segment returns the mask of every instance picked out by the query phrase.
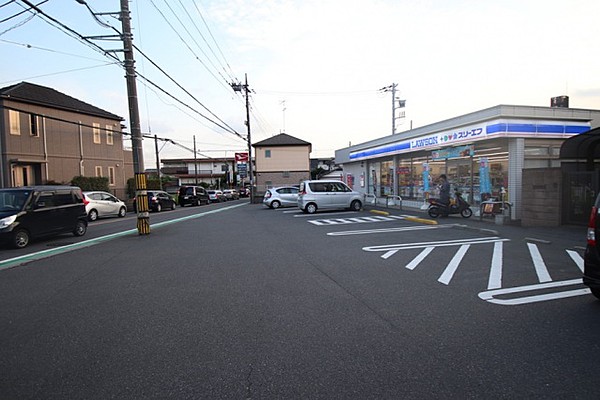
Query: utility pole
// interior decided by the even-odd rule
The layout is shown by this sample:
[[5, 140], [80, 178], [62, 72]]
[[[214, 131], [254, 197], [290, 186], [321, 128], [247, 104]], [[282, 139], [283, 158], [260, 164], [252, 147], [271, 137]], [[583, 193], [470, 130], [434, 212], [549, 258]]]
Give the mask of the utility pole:
[[159, 183], [159, 186], [160, 190], [163, 190], [161, 176], [160, 166], [160, 162], [158, 146], [158, 139], [156, 134], [154, 135], [155, 143], [156, 165], [157, 171], [157, 175]]
[[125, 66], [129, 108], [131, 137], [132, 139], [132, 150], [136, 188], [137, 226], [139, 235], [145, 235], [150, 234], [149, 213], [147, 193], [146, 178], [144, 171], [144, 166], [142, 142], [143, 138], [141, 132], [137, 93], [135, 68], [134, 63], [130, 15], [128, 0], [121, 0], [121, 13], [120, 17], [123, 31], [122, 38], [124, 46]]
[[197, 187], [198, 183], [198, 172], [197, 159], [196, 140], [195, 135], [193, 135], [194, 147], [194, 157], [195, 179], [195, 184]]
[[232, 88], [235, 92], [241, 92], [243, 88], [245, 94], [246, 108], [246, 117], [247, 135], [248, 155], [249, 161], [248, 169], [250, 184], [250, 202], [253, 203], [254, 201], [254, 182], [252, 162], [252, 149], [250, 120], [249, 109], [249, 90], [248, 83], [247, 74], [245, 74], [245, 84], [233, 83], [231, 84]]
[[405, 107], [406, 100], [401, 100], [396, 97], [396, 89], [399, 84], [393, 83], [390, 85], [379, 89], [380, 92], [392, 92], [392, 135], [396, 134], [396, 120], [406, 116], [403, 110], [400, 115], [396, 116], [396, 110]]

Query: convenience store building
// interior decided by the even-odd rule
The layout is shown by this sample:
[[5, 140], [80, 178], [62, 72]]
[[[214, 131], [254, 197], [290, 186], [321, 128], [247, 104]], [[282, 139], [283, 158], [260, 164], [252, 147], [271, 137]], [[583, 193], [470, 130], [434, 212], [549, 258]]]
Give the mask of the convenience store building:
[[560, 168], [562, 162], [559, 158], [561, 145], [566, 139], [600, 126], [600, 110], [579, 109], [560, 107], [548, 107], [499, 105], [493, 107], [345, 148], [336, 150], [335, 161], [343, 166], [343, 179], [355, 190], [380, 198], [388, 196], [400, 196], [405, 203], [424, 204], [429, 196], [437, 197], [437, 179], [442, 173], [447, 175], [453, 189], [459, 190], [468, 201], [477, 209], [481, 201], [490, 198], [512, 202], [510, 220], [520, 220], [523, 212], [523, 171], [528, 169], [540, 171]]

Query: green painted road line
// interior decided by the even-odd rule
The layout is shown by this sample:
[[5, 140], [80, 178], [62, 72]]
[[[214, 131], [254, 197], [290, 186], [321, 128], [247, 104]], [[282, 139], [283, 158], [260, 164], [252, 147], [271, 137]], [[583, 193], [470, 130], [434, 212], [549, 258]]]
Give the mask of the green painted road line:
[[[12, 258], [0, 261], [0, 270], [8, 269], [22, 265], [32, 261], [36, 261], [56, 255], [61, 254], [78, 249], [88, 247], [107, 241], [121, 237], [138, 233], [137, 228], [124, 231], [63, 246], [56, 248], [44, 250], [38, 252]], [[221, 212], [243, 206], [248, 204], [245, 203], [217, 209], [172, 220], [151, 224], [151, 228], [156, 228], [188, 220], [200, 218], [212, 214]]]

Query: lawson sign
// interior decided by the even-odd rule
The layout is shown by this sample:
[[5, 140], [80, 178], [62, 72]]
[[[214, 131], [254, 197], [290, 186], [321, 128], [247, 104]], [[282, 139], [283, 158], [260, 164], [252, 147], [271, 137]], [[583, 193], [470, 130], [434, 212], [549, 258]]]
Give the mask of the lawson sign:
[[433, 134], [409, 140], [402, 141], [390, 144], [359, 151], [351, 152], [349, 156], [350, 160], [355, 159], [365, 158], [389, 154], [393, 154], [402, 153], [419, 150], [423, 150], [434, 147], [445, 146], [450, 146], [456, 143], [474, 139], [485, 136], [485, 131], [483, 127], [477, 127], [475, 128], [462, 130], [450, 133], [441, 133]]
[[484, 126], [472, 126], [457, 130], [428, 135], [362, 150], [351, 152], [349, 156], [350, 160], [354, 160], [403, 153], [420, 150], [424, 150], [456, 145], [460, 143], [466, 143], [483, 139], [494, 136], [523, 137], [563, 137], [577, 134], [590, 130], [589, 125], [570, 125], [551, 123], [532, 123], [498, 120]]

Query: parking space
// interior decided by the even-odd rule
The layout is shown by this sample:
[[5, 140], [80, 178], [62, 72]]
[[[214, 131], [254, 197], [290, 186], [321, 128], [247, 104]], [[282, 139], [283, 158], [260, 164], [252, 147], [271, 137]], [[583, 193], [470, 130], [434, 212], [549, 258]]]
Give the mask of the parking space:
[[517, 305], [554, 300], [590, 294], [590, 290], [582, 285], [581, 276], [583, 268], [582, 250], [551, 245], [547, 243], [501, 235], [490, 229], [471, 228], [462, 220], [458, 223], [437, 224], [433, 225], [420, 223], [412, 215], [380, 215], [365, 211], [358, 213], [352, 212], [321, 213], [309, 216], [296, 210], [288, 210], [284, 212], [294, 218], [301, 218], [315, 229], [317, 236], [334, 237], [340, 241], [349, 241], [366, 253], [369, 258], [368, 268], [383, 266], [406, 269], [422, 275], [426, 275], [451, 289], [455, 286], [463, 290], [466, 285], [480, 299], [492, 304], [505, 305]]

